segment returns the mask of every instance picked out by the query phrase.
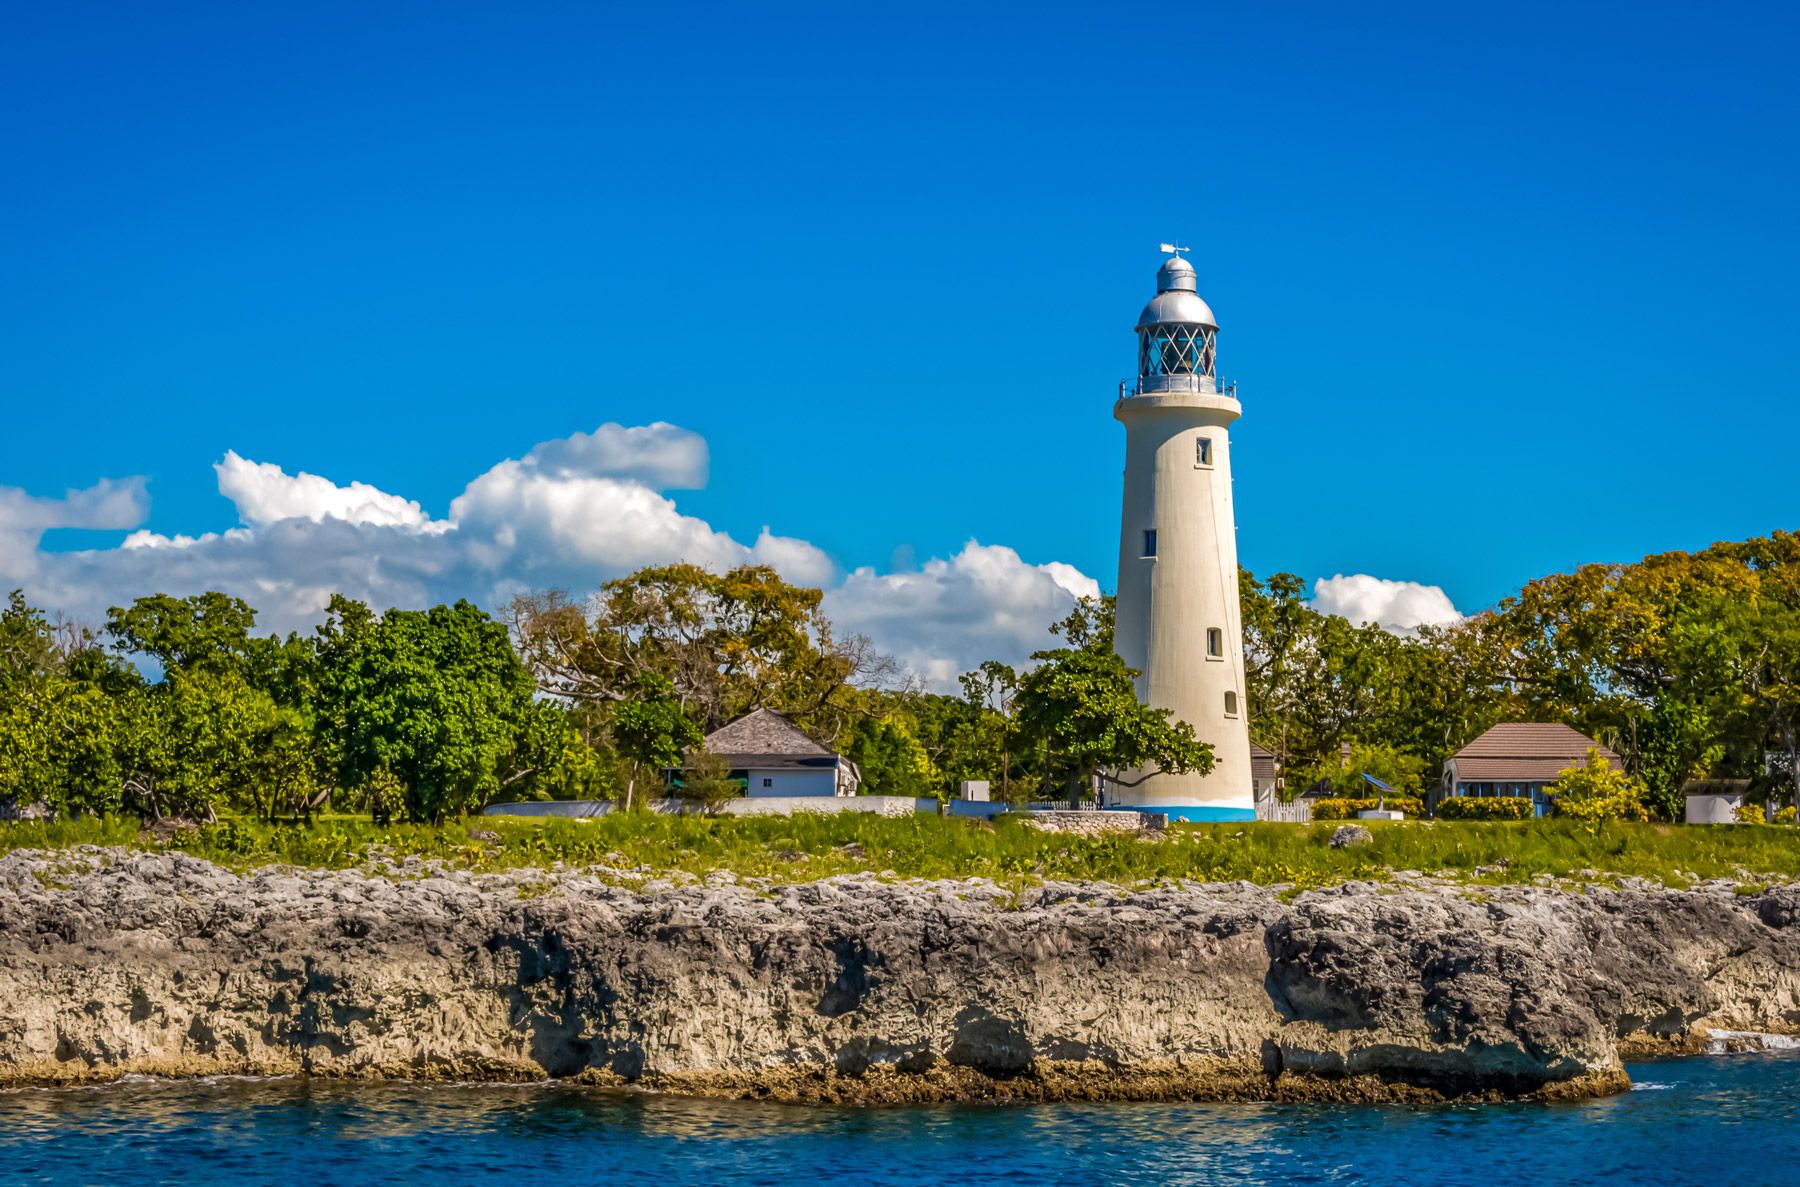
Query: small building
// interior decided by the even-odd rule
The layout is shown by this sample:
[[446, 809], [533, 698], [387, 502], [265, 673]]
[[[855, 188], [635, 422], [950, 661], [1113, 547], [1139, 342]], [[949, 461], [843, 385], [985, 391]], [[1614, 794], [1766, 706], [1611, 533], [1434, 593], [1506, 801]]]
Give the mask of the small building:
[[1454, 797], [1530, 797], [1536, 816], [1548, 815], [1552, 804], [1546, 789], [1561, 773], [1583, 762], [1591, 748], [1616, 767], [1622, 764], [1617, 754], [1563, 723], [1504, 723], [1494, 726], [1459, 751], [1446, 763], [1439, 799]]
[[812, 739], [779, 712], [764, 708], [755, 710], [706, 736], [702, 746], [725, 763], [732, 777], [742, 782], [749, 797], [830, 796], [853, 796], [861, 779], [855, 764]]
[[1704, 779], [1687, 781], [1682, 788], [1685, 804], [1684, 821], [1689, 824], [1738, 824], [1737, 811], [1746, 804], [1751, 784], [1750, 779]]
[[1250, 766], [1254, 799], [1260, 802], [1275, 797], [1281, 786], [1279, 764], [1274, 753], [1252, 740], [1250, 744]]
[[1285, 802], [1280, 795], [1284, 783], [1281, 773], [1281, 765], [1274, 753], [1252, 740], [1250, 746], [1253, 796], [1258, 820], [1294, 823], [1305, 823], [1311, 820], [1311, 802], [1302, 796]]

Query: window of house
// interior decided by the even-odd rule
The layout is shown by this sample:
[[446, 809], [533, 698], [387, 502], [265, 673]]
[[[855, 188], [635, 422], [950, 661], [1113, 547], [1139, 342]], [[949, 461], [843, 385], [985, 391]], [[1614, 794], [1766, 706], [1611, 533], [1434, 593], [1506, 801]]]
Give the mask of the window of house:
[[1220, 659], [1224, 657], [1223, 634], [1221, 628], [1208, 628], [1206, 634], [1206, 653], [1209, 658]]
[[1196, 439], [1196, 465], [1200, 467], [1210, 467], [1213, 463], [1212, 441], [1210, 437], [1202, 436]]
[[773, 784], [773, 780], [769, 776], [762, 779], [762, 786], [765, 788], [772, 788]]
[[1227, 717], [1236, 717], [1238, 712], [1238, 696], [1234, 690], [1227, 690], [1224, 694], [1225, 713]]
[[1142, 556], [1148, 558], [1155, 557], [1157, 553], [1157, 533], [1155, 529], [1148, 529], [1143, 532], [1143, 549]]

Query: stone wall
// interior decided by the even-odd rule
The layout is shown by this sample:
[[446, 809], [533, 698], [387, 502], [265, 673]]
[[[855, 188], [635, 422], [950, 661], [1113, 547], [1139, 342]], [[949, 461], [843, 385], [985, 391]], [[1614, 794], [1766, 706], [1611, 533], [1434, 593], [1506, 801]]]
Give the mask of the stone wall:
[[1027, 818], [1031, 825], [1044, 831], [1090, 836], [1114, 833], [1165, 829], [1169, 818], [1161, 813], [1119, 810], [1049, 810], [1032, 812]]

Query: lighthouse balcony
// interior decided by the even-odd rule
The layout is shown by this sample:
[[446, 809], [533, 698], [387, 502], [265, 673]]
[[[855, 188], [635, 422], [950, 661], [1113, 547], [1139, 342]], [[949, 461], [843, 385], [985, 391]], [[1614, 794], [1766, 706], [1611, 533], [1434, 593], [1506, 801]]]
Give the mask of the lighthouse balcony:
[[1212, 375], [1178, 374], [1142, 375], [1134, 381], [1121, 381], [1120, 386], [1120, 398], [1150, 395], [1177, 394], [1222, 395], [1235, 398], [1235, 381], [1228, 382], [1221, 387]]

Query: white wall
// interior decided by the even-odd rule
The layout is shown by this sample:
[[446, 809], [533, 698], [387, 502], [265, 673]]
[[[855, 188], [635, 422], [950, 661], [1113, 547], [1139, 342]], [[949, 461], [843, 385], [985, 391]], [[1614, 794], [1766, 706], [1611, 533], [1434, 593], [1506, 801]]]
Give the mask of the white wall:
[[1685, 821], [1690, 824], [1736, 824], [1735, 810], [1744, 802], [1744, 796], [1733, 794], [1698, 794], [1686, 796]]
[[[1120, 399], [1114, 414], [1128, 429], [1118, 583], [1116, 650], [1129, 666], [1140, 671], [1139, 695], [1147, 704], [1168, 709], [1213, 747], [1215, 767], [1207, 776], [1159, 774], [1137, 787], [1117, 789], [1117, 803], [1143, 805], [1254, 808], [1250, 759], [1228, 426], [1241, 414], [1237, 400], [1220, 394], [1166, 392]], [[1196, 441], [1202, 434], [1212, 439], [1212, 466], [1196, 464]], [[1207, 629], [1223, 631], [1224, 657], [1207, 657]], [[1157, 531], [1156, 557], [1142, 557], [1144, 530]], [[1235, 693], [1236, 716], [1227, 716], [1225, 692]]]
[[940, 810], [937, 799], [889, 796], [831, 796], [801, 795], [797, 796], [742, 798], [727, 801], [721, 808], [721, 814], [736, 816], [771, 815], [790, 815], [797, 812], [863, 812], [886, 816], [908, 816], [920, 813], [934, 815]]
[[[886, 816], [906, 816], [919, 813], [936, 815], [940, 810], [937, 799], [888, 796], [764, 796], [753, 799], [742, 797], [726, 801], [717, 811], [726, 816], [786, 815], [795, 812], [863, 812]], [[617, 804], [606, 801], [541, 801], [490, 805], [484, 815], [525, 817], [588, 818], [609, 815], [620, 810]], [[695, 805], [671, 798], [651, 801], [645, 806], [653, 811], [666, 814], [696, 814], [701, 810]]]

